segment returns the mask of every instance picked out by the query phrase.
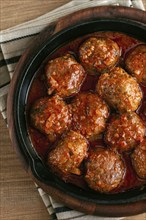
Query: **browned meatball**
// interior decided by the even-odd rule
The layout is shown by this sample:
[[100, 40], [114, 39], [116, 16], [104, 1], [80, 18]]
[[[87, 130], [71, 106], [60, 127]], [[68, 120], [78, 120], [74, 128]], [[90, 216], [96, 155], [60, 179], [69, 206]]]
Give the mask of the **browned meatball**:
[[109, 73], [105, 73], [101, 75], [99, 79], [97, 84], [96, 89], [99, 95], [112, 107], [118, 110], [119, 112], [134, 111], [138, 108], [141, 102], [142, 97], [142, 93], [140, 88], [136, 80], [131, 76], [126, 73], [122, 68], [116, 67]]
[[101, 132], [102, 133], [105, 130], [106, 120], [107, 119], [109, 115], [109, 111], [108, 107], [103, 100], [101, 100], [99, 96], [97, 94], [89, 93], [81, 93], [77, 95], [73, 101], [72, 105], [73, 123], [73, 129], [78, 131], [89, 140], [91, 141], [97, 139], [97, 138]]
[[51, 98], [45, 97], [40, 99], [35, 102], [31, 109], [30, 114], [31, 124], [36, 128], [43, 133], [47, 135], [50, 141], [53, 141], [63, 133], [63, 132], [67, 131], [71, 123], [71, 118], [70, 108], [66, 105], [64, 101], [63, 101], [57, 96], [55, 96]]
[[71, 174], [71, 173], [79, 175], [81, 174], [79, 167], [83, 160], [83, 159], [87, 157], [87, 153], [88, 147], [87, 141], [81, 134], [71, 130], [71, 131], [68, 132], [65, 137], [61, 139], [53, 150], [49, 153], [48, 158], [48, 164], [52, 169], [54, 171], [60, 174]]
[[74, 59], [72, 55], [68, 54], [67, 55], [57, 58], [53, 60], [49, 61], [46, 67], [46, 75], [48, 87], [48, 94], [52, 94], [54, 92], [58, 94], [59, 96], [64, 98], [72, 95], [77, 93], [79, 91], [82, 84], [84, 80], [86, 75], [84, 70], [82, 66]]
[[132, 163], [135, 170], [137, 174], [140, 178], [146, 178], [146, 137], [141, 144], [137, 146], [131, 156], [132, 158]]
[[128, 151], [132, 149], [143, 140], [145, 133], [145, 127], [141, 119], [136, 113], [132, 112], [130, 113], [125, 113], [121, 115], [117, 115], [112, 118], [107, 127], [107, 129], [105, 135], [105, 140], [107, 144], [120, 151], [121, 152]]
[[86, 167], [87, 171], [86, 172], [85, 179], [87, 182], [90, 188], [94, 189], [94, 190], [107, 193], [118, 187], [122, 181], [124, 177], [125, 172], [125, 168], [124, 164], [122, 160], [118, 154], [110, 150], [101, 148], [96, 148], [89, 153], [89, 155], [88, 159], [86, 163]]
[[142, 83], [146, 84], [146, 45], [140, 45], [136, 47], [130, 52], [129, 52], [126, 58], [125, 63], [127, 71], [133, 75], [133, 76], [137, 78], [138, 82], [144, 82]]
[[83, 43], [80, 47], [79, 52], [79, 56], [82, 64], [88, 72], [90, 74], [97, 74], [102, 73], [109, 70], [110, 68], [114, 67], [117, 62], [119, 59], [120, 54], [120, 50], [118, 46], [115, 42], [108, 38], [97, 37], [92, 37], [83, 42]]

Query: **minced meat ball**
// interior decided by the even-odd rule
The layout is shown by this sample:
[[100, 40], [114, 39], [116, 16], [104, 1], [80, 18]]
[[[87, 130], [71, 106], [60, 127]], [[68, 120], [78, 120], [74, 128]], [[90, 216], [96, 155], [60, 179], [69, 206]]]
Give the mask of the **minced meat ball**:
[[133, 49], [130, 51], [129, 51], [127, 56], [125, 60], [125, 63], [127, 71], [132, 74], [136, 78], [139, 83], [141, 82], [145, 84], [146, 84], [146, 45], [139, 45]]
[[89, 93], [81, 93], [77, 95], [73, 101], [72, 105], [73, 123], [73, 129], [77, 131], [78, 131], [89, 140], [91, 141], [97, 139], [99, 135], [100, 134], [105, 130], [106, 122], [107, 117], [108, 119], [109, 113], [109, 109], [105, 102], [96, 94], [88, 92]]
[[91, 37], [85, 41], [80, 47], [79, 50], [79, 56], [82, 64], [89, 74], [99, 74], [107, 71], [111, 68], [115, 66], [115, 65], [118, 61], [120, 56], [120, 50], [116, 42], [108, 38], [98, 37]]
[[72, 117], [70, 111], [70, 107], [62, 100], [57, 96], [55, 96], [50, 98], [48, 97], [41, 98], [37, 100], [36, 101], [33, 105], [30, 111], [30, 117], [32, 126], [34, 127], [43, 133], [47, 135], [50, 141], [53, 141], [66, 131], [67, 131], [70, 126]]
[[86, 76], [85, 71], [81, 65], [76, 61], [72, 55], [68, 54], [61, 57], [59, 57], [48, 62], [46, 66], [46, 70], [45, 74], [46, 76], [48, 87], [48, 94], [56, 93], [57, 94], [61, 97], [65, 98], [72, 95], [76, 94], [79, 91], [82, 84]]
[[54, 171], [62, 175], [67, 174], [73, 174], [80, 175], [81, 173], [79, 167], [83, 160], [83, 159], [87, 157], [88, 144], [87, 141], [81, 134], [71, 130], [59, 141], [53, 150], [49, 153], [48, 158], [48, 164], [52, 169]]
[[131, 156], [132, 158], [132, 163], [135, 170], [137, 174], [140, 178], [145, 178], [146, 180], [146, 138], [145, 138], [142, 143], [139, 144], [135, 149]]
[[135, 112], [130, 112], [132, 113], [125, 113], [120, 115], [116, 115], [110, 120], [105, 133], [105, 142], [113, 148], [115, 148], [121, 152], [128, 151], [132, 150], [138, 144], [143, 141], [143, 140], [145, 133], [145, 127], [142, 120], [141, 119]]
[[91, 188], [97, 191], [107, 193], [118, 187], [121, 184], [125, 174], [125, 166], [120, 156], [116, 153], [108, 149], [99, 148], [95, 148], [95, 149], [90, 152], [89, 151], [89, 156], [87, 161], [85, 165], [87, 170], [86, 172], [85, 179], [89, 186]]
[[110, 73], [105, 73], [101, 75], [99, 79], [97, 84], [96, 89], [99, 95], [112, 107], [118, 110], [119, 112], [134, 111], [138, 108], [141, 102], [142, 97], [142, 93], [138, 83], [137, 83], [136, 79], [131, 76], [125, 72], [126, 71], [119, 67], [115, 67]]

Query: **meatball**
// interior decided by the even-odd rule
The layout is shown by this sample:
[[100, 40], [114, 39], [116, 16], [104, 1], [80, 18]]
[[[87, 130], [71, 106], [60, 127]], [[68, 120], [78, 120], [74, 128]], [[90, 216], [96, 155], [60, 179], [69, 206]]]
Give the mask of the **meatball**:
[[127, 71], [132, 74], [136, 78], [139, 83], [141, 82], [145, 84], [146, 84], [146, 45], [140, 45], [136, 47], [130, 52], [129, 52], [125, 60], [125, 63]]
[[97, 191], [107, 193], [118, 187], [121, 184], [125, 174], [125, 166], [122, 160], [118, 154], [108, 149], [98, 148], [94, 148], [96, 149], [92, 150], [85, 165], [86, 165], [86, 172], [85, 179], [89, 186], [91, 188]]
[[98, 37], [92, 37], [83, 42], [83, 43], [80, 47], [79, 52], [79, 56], [82, 64], [88, 72], [90, 74], [99, 74], [109, 70], [110, 68], [114, 67], [117, 62], [118, 62], [120, 55], [120, 50], [118, 46], [115, 42], [108, 38]]
[[136, 145], [143, 141], [143, 140], [145, 133], [145, 127], [141, 119], [135, 112], [130, 112], [132, 113], [126, 113], [119, 115], [114, 116], [109, 123], [107, 127], [107, 129], [105, 133], [105, 142], [111, 146], [113, 146], [111, 147], [118, 150], [121, 152], [132, 150]]
[[59, 141], [54, 149], [49, 153], [48, 158], [48, 164], [52, 169], [54, 171], [62, 175], [70, 174], [72, 173], [73, 174], [80, 175], [81, 173], [79, 167], [81, 164], [83, 160], [83, 159], [87, 157], [88, 144], [87, 141], [81, 134], [71, 130], [66, 134], [64, 138], [63, 138]]
[[76, 61], [72, 55], [68, 54], [67, 55], [60, 57], [50, 61], [47, 63], [45, 75], [46, 75], [48, 87], [48, 93], [49, 95], [53, 93], [55, 93], [64, 98], [75, 94], [79, 91], [82, 84], [86, 76], [85, 71], [81, 65]]
[[132, 163], [135, 170], [137, 174], [140, 178], [146, 178], [146, 137], [141, 144], [137, 146], [131, 156], [132, 158]]
[[72, 106], [73, 122], [72, 122], [74, 131], [75, 130], [78, 131], [90, 141], [97, 139], [100, 133], [101, 133], [105, 130], [106, 120], [108, 118], [109, 114], [109, 109], [105, 102], [96, 94], [90, 93], [91, 92], [87, 93], [81, 93], [77, 95], [73, 101]]
[[71, 123], [72, 116], [71, 115], [69, 106], [65, 104], [66, 103], [57, 96], [55, 96], [50, 98], [49, 97], [45, 97], [40, 99], [35, 102], [31, 109], [30, 114], [31, 123], [33, 127], [34, 127], [43, 133], [47, 135], [50, 141], [55, 141], [63, 132], [67, 131]]
[[116, 67], [109, 73], [105, 73], [101, 75], [99, 79], [97, 84], [96, 89], [99, 95], [112, 107], [116, 109], [121, 113], [131, 111], [135, 111], [139, 106], [141, 102], [142, 97], [142, 93], [140, 88], [136, 80], [131, 76], [126, 73], [122, 68]]

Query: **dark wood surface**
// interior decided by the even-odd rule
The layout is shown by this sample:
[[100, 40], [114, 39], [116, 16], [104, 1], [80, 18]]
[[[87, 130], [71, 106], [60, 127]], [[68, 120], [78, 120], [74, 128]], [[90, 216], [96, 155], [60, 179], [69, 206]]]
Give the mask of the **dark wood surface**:
[[[52, 35], [65, 28], [69, 26], [88, 19], [92, 19], [101, 17], [110, 18], [125, 18], [135, 20], [135, 18], [139, 22], [146, 24], [146, 13], [141, 11], [137, 9], [133, 9], [122, 7], [116, 7], [110, 6], [112, 7], [98, 7], [90, 9], [83, 10], [79, 12], [75, 12], [72, 16], [67, 16], [54, 23], [41, 34], [43, 34], [43, 38], [40, 36], [36, 38], [37, 42], [38, 48], [44, 40], [48, 38], [48, 36]], [[34, 178], [34, 179], [43, 189], [62, 202], [69, 206], [78, 210], [92, 214], [98, 214], [106, 216], [122, 216], [134, 214], [138, 214], [142, 212], [146, 211], [146, 201], [142, 201], [138, 203], [121, 205], [115, 206], [117, 205], [111, 206], [112, 205], [106, 206], [102, 205], [98, 205], [79, 200], [67, 195], [54, 187], [45, 185]], [[32, 54], [38, 49], [32, 43], [32, 47], [29, 48], [22, 57], [16, 69], [14, 78], [13, 78], [10, 89], [8, 100], [8, 121], [11, 139], [16, 150], [19, 155], [19, 157], [23, 158], [19, 152], [19, 148], [15, 134], [14, 125], [13, 112], [12, 105], [13, 101], [14, 89], [20, 73], [27, 63], [27, 61]], [[27, 170], [27, 165], [23, 162], [24, 163]], [[36, 40], [35, 43], [36, 46]], [[30, 169], [29, 172], [30, 174]]]

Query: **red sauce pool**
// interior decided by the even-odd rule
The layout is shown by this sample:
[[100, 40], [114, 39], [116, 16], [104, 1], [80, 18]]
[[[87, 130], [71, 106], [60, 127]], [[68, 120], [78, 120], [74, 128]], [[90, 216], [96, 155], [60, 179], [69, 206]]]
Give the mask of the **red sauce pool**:
[[[95, 33], [81, 37], [67, 44], [56, 51], [52, 56], [45, 60], [39, 70], [37, 75], [32, 84], [29, 94], [27, 103], [28, 107], [28, 116], [29, 114], [29, 109], [33, 102], [39, 98], [47, 95], [47, 89], [44, 83], [43, 76], [45, 63], [49, 60], [61, 56], [65, 54], [69, 51], [73, 52], [73, 53], [78, 61], [78, 50], [80, 45], [84, 40], [90, 36], [97, 36], [108, 37], [114, 41], [118, 44], [121, 50], [121, 57], [117, 66], [124, 67], [124, 58], [129, 50], [142, 43], [144, 43], [134, 38], [121, 33], [115, 32], [99, 32]], [[130, 153], [124, 153], [122, 156], [126, 166], [126, 173], [122, 185], [113, 191], [112, 193], [122, 192], [135, 187], [141, 186], [146, 183], [146, 181], [142, 180], [137, 177], [135, 172], [132, 166], [130, 157]], [[43, 160], [46, 160], [47, 155], [52, 147], [47, 138], [47, 137], [35, 129], [31, 127], [28, 119], [28, 128], [31, 140], [35, 149]], [[81, 88], [81, 91], [95, 91], [95, 86], [98, 80], [98, 76], [93, 76], [87, 75], [87, 76]], [[144, 98], [143, 99], [141, 105], [137, 111], [137, 112], [143, 120], [146, 126], [146, 87], [140, 84], [141, 90], [142, 88]], [[84, 189], [88, 190], [86, 183], [83, 178], [83, 176], [70, 175], [65, 181], [70, 182]], [[102, 138], [98, 140], [90, 143], [90, 147], [107, 147], [104, 142]]]

